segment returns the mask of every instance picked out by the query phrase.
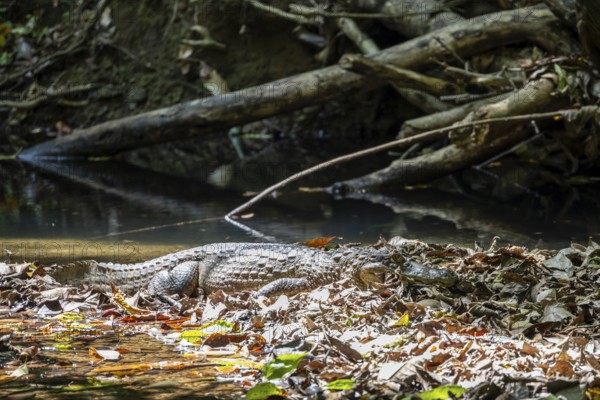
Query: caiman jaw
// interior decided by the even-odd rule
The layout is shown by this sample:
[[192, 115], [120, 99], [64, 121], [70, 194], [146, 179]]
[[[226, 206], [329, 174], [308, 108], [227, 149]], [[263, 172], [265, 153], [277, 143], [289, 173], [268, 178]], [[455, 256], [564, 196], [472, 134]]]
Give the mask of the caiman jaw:
[[393, 271], [391, 268], [381, 263], [378, 262], [374, 263], [370, 263], [366, 264], [359, 268], [356, 274], [355, 280], [357, 286], [363, 289], [370, 287], [376, 287], [381, 284], [385, 283], [385, 275]]

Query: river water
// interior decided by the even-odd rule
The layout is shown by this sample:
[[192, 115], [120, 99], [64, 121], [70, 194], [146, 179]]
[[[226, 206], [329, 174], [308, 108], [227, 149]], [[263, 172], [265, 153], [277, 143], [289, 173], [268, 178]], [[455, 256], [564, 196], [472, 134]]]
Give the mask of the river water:
[[[86, 258], [120, 261], [138, 261], [176, 250], [213, 242], [232, 241], [261, 241], [257, 237], [224, 221], [221, 217], [250, 198], [248, 191], [256, 191], [277, 180], [275, 176], [258, 179], [231, 177], [231, 171], [207, 170], [196, 179], [178, 178], [114, 162], [44, 164], [35, 166], [9, 161], [0, 163], [0, 239], [2, 248], [12, 251], [12, 261], [38, 261], [43, 263]], [[600, 237], [600, 216], [594, 197], [562, 195], [559, 199], [524, 196], [513, 202], [483, 201], [466, 196], [425, 189], [405, 190], [392, 196], [379, 194], [361, 195], [356, 198], [336, 199], [327, 193], [299, 192], [292, 188], [261, 202], [246, 212], [248, 218], [240, 221], [255, 230], [284, 242], [303, 242], [318, 236], [338, 236], [341, 242], [357, 242], [368, 243], [398, 235], [427, 242], [489, 245], [495, 235], [504, 242], [534, 247], [557, 248], [568, 246], [571, 241], [586, 242], [588, 237]]]

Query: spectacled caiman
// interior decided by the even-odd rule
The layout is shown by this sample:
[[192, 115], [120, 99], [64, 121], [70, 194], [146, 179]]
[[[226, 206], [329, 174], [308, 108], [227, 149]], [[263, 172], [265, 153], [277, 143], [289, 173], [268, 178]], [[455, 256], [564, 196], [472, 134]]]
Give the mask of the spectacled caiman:
[[259, 295], [271, 295], [308, 290], [350, 276], [357, 285], [364, 287], [378, 281], [382, 273], [391, 272], [411, 281], [447, 287], [454, 285], [458, 278], [452, 270], [425, 266], [403, 256], [397, 248], [387, 245], [372, 247], [344, 247], [327, 251], [301, 245], [242, 243], [221, 243], [206, 245], [177, 252], [145, 262], [130, 264], [103, 263], [94, 261], [81, 261], [57, 268], [49, 273], [62, 282], [67, 282], [78, 276], [83, 282], [96, 289], [107, 291], [112, 283], [126, 293], [132, 293], [146, 286], [151, 294], [158, 295], [181, 294], [190, 295], [194, 294], [205, 295], [221, 289], [226, 292], [257, 291]]

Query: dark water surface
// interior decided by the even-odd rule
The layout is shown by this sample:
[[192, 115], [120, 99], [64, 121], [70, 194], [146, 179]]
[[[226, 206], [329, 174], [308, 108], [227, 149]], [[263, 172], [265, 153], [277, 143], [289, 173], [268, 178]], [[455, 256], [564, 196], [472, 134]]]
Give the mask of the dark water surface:
[[[252, 175], [237, 177], [228, 170], [204, 171], [195, 179], [178, 178], [111, 161], [105, 162], [48, 164], [34, 166], [13, 162], [0, 162], [0, 239], [3, 249], [11, 249], [14, 258], [47, 262], [68, 258], [94, 258], [128, 260], [141, 260], [176, 250], [212, 242], [260, 240], [219, 218], [248, 199], [243, 193], [248, 190], [258, 190], [278, 179], [263, 176], [253, 181]], [[554, 200], [527, 195], [512, 203], [475, 200], [469, 197], [426, 189], [407, 190], [394, 196], [380, 195], [361, 195], [359, 199], [335, 199], [327, 193], [301, 193], [292, 189], [260, 203], [248, 211], [253, 217], [242, 221], [254, 229], [285, 242], [302, 242], [318, 236], [341, 236], [344, 242], [373, 243], [381, 236], [388, 238], [398, 235], [430, 242], [472, 244], [479, 240], [485, 247], [497, 234], [503, 241], [532, 247], [561, 248], [573, 241], [585, 242], [591, 236], [600, 237], [600, 216], [595, 196], [563, 195]]]

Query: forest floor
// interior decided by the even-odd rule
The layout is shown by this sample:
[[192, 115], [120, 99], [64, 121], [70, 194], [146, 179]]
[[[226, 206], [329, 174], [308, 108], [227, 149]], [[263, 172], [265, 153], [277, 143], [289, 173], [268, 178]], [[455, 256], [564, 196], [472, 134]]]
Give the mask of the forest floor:
[[129, 298], [120, 293], [103, 294], [86, 287], [66, 287], [30, 264], [1, 264], [3, 277], [0, 283], [3, 374], [0, 378], [0, 392], [8, 398], [75, 398], [79, 396], [134, 395], [138, 398], [235, 398], [245, 393], [247, 399], [317, 396], [344, 398], [402, 398], [417, 395], [420, 399], [473, 398], [535, 398], [600, 399], [600, 327], [598, 320], [600, 294], [597, 284], [600, 274], [600, 246], [592, 242], [587, 246], [577, 245], [558, 251], [529, 250], [515, 246], [474, 250], [450, 245], [431, 245], [409, 240], [409, 251], [414, 259], [454, 270], [461, 279], [455, 287], [447, 289], [399, 281], [393, 277], [382, 286], [361, 291], [346, 279], [308, 292], [275, 298], [258, 298], [248, 291], [231, 295], [218, 291], [205, 299], [181, 299], [182, 308], [166, 307], [143, 291]]

